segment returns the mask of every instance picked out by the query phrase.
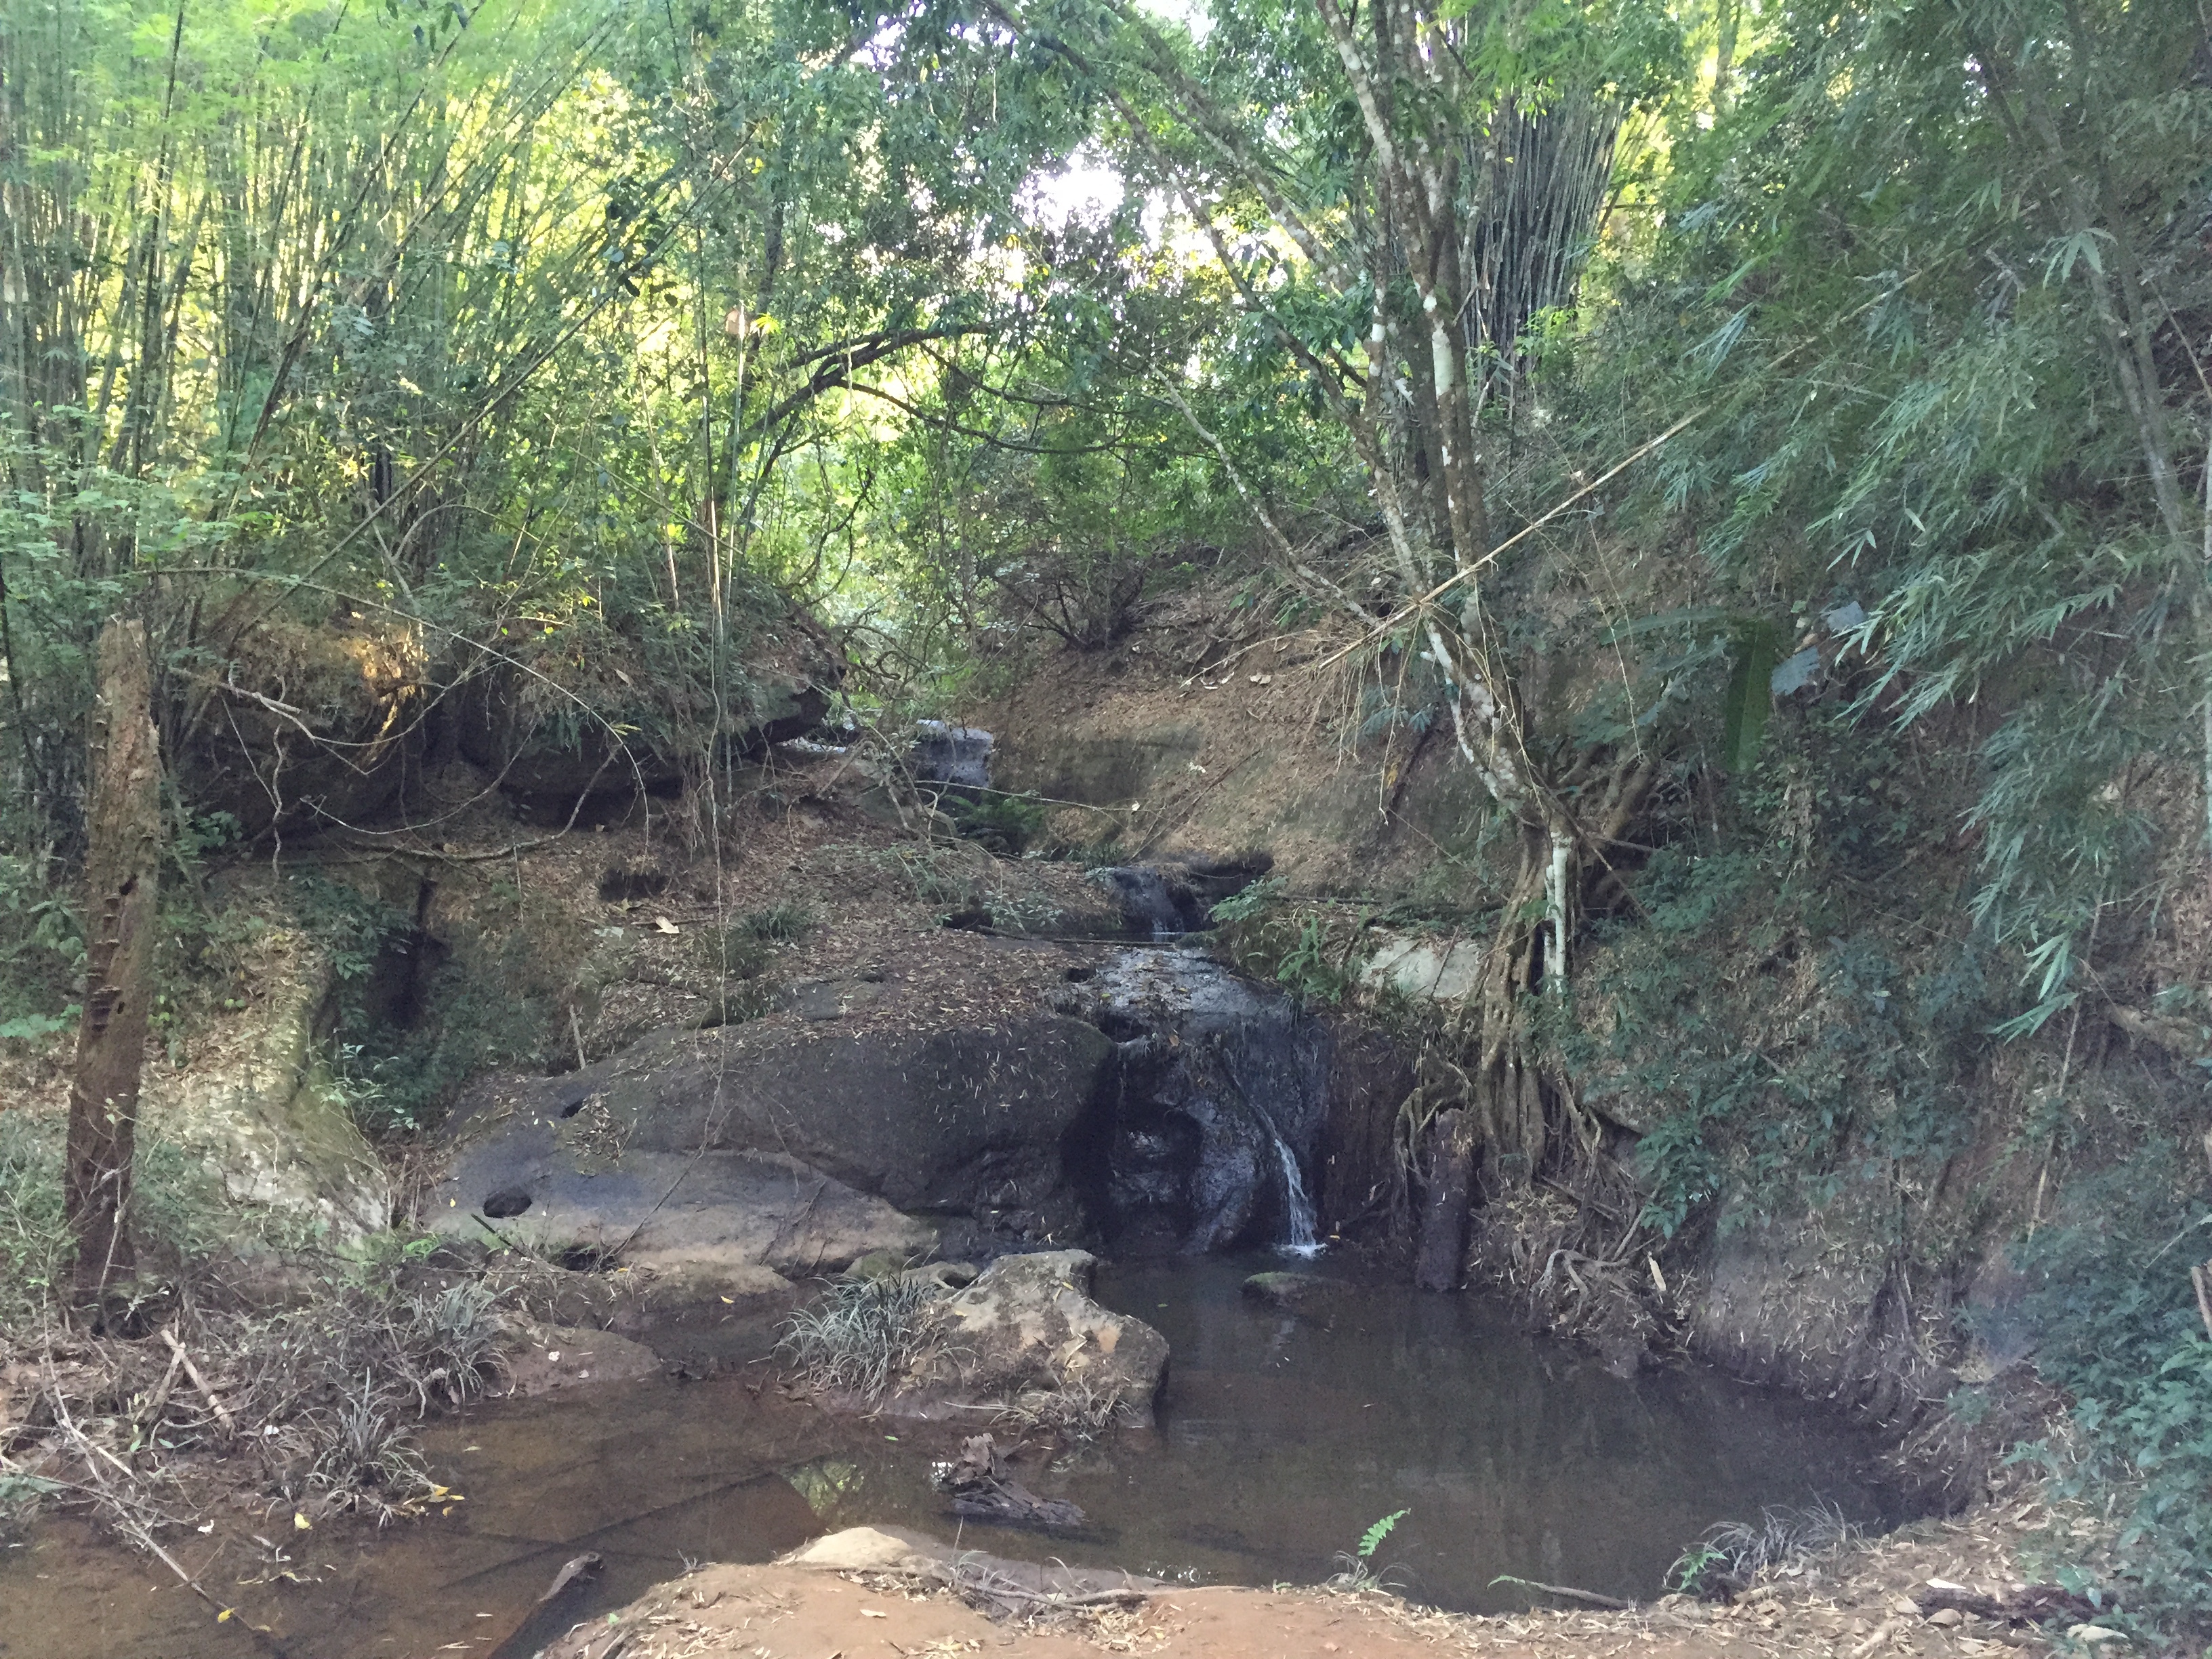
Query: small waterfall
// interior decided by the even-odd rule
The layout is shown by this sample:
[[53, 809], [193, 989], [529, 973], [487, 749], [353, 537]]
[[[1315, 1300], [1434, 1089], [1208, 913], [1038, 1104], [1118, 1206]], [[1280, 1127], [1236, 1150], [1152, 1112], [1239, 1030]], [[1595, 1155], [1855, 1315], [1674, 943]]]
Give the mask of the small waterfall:
[[1315, 1208], [1305, 1188], [1295, 1152], [1269, 1125], [1282, 1172], [1285, 1215], [1285, 1237], [1275, 1245], [1279, 1253], [1310, 1258], [1319, 1254], [1324, 1247], [1317, 1237]]

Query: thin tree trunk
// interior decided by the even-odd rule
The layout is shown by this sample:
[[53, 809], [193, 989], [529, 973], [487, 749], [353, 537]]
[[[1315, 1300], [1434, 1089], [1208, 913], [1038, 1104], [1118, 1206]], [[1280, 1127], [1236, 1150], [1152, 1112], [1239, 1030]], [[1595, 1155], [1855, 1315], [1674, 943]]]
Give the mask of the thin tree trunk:
[[97, 690], [90, 730], [86, 987], [69, 1111], [65, 1212], [77, 1246], [75, 1282], [79, 1305], [96, 1308], [114, 1280], [131, 1272], [130, 1206], [143, 1048], [149, 1027], [160, 847], [159, 762], [150, 710], [150, 665], [143, 623], [120, 620], [109, 622], [99, 640]]
[[1474, 1158], [1478, 1147], [1477, 1129], [1468, 1108], [1455, 1107], [1439, 1112], [1427, 1129], [1425, 1153], [1426, 1176], [1414, 1274], [1417, 1289], [1448, 1292], [1457, 1289], [1463, 1267]]

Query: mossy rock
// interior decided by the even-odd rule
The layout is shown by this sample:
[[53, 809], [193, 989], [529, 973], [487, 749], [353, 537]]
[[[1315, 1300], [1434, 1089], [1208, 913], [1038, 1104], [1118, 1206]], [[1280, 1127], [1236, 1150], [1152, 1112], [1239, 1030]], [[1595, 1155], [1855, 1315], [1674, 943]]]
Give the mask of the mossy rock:
[[1285, 1312], [1309, 1316], [1326, 1310], [1345, 1294], [1346, 1288], [1342, 1283], [1316, 1275], [1289, 1271], [1272, 1271], [1252, 1274], [1242, 1283], [1243, 1295]]

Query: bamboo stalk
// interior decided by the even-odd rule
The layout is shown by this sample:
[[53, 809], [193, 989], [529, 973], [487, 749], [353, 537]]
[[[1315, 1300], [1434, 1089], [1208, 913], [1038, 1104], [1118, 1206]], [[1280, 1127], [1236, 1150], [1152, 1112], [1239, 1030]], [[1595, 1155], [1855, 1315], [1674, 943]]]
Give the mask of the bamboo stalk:
[[238, 1432], [236, 1423], [222, 1401], [177, 1337], [173, 1328], [164, 1328], [161, 1335], [227, 1432], [234, 1437]]

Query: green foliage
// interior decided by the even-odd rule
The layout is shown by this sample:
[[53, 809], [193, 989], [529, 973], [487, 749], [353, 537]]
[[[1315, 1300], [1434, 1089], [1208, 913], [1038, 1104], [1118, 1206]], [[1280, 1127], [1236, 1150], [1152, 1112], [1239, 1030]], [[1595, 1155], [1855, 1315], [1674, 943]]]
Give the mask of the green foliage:
[[[2033, 1006], [2011, 1033], [2025, 1036], [2066, 1004], [2093, 917], [2138, 878], [2154, 833], [2130, 797], [2150, 757], [2195, 752], [2204, 640], [2180, 618], [2179, 595], [2201, 584], [2201, 507], [2180, 489], [2212, 416], [2186, 353], [2154, 359], [2132, 343], [2171, 326], [2199, 338], [2212, 289], [2185, 246], [2183, 203], [2200, 198], [2212, 91], [2191, 69], [2200, 22], [2168, 8], [1914, 2], [1899, 6], [1784, 6], [1761, 15], [1733, 98], [1680, 111], [1657, 188], [1665, 216], [1620, 277], [1597, 340], [1577, 353], [1575, 401], [1605, 450], [1697, 408], [1703, 416], [1662, 453], [1640, 510], [1692, 526], [1711, 580], [1747, 607], [1783, 597], [1808, 616], [1850, 599], [1863, 618], [1820, 649], [1870, 720], [1952, 722], [1966, 705], [1986, 710], [1980, 795], [1969, 811], [1982, 866], [1974, 917], [2013, 956]], [[1730, 759], [1744, 759], [1753, 676], [1732, 682]]]
[[54, 1127], [36, 1121], [24, 1112], [0, 1112], [0, 1328], [21, 1324], [52, 1304], [75, 1250], [64, 1223], [62, 1144]]
[[1717, 1524], [1684, 1550], [1668, 1568], [1663, 1581], [1668, 1589], [1710, 1599], [1724, 1599], [1747, 1589], [1761, 1574], [1844, 1548], [1859, 1536], [1859, 1530], [1834, 1504], [1820, 1502], [1804, 1509], [1767, 1507], [1756, 1522], [1730, 1522]]
[[[0, 1111], [0, 1328], [24, 1327], [58, 1311], [75, 1247], [64, 1220], [63, 1186], [65, 1123], [60, 1115]], [[142, 1128], [133, 1182], [131, 1222], [149, 1285], [162, 1273], [189, 1272], [224, 1249], [299, 1244], [295, 1229], [229, 1203], [220, 1176], [198, 1150]]]
[[1773, 703], [1769, 684], [1779, 654], [1780, 639], [1771, 624], [1755, 619], [1742, 619], [1735, 623], [1730, 670], [1725, 700], [1722, 757], [1723, 765], [1733, 773], [1747, 771], [1754, 761]]
[[1270, 876], [1258, 878], [1237, 893], [1217, 902], [1210, 911], [1211, 919], [1219, 924], [1231, 924], [1249, 921], [1262, 916], [1270, 906], [1281, 902], [1288, 887], [1285, 878]]
[[1620, 1110], [1647, 1128], [1637, 1149], [1646, 1197], [1644, 1221], [1669, 1237], [1733, 1190], [1768, 1214], [1821, 1203], [1867, 1169], [1899, 1161], [1911, 1180], [1929, 1180], [1975, 1128], [1970, 1082], [1987, 1042], [1990, 1000], [1982, 948], [1970, 936], [1934, 940], [1841, 929], [1826, 896], [1838, 875], [1881, 864], [1910, 828], [1889, 811], [1888, 761], [1880, 748], [1807, 722], [1780, 777], [1744, 789], [1731, 851], [1661, 850], [1635, 878], [1636, 918], [1596, 927], [1565, 1024], [1551, 1037], [1588, 1100], [1620, 1099]]
[[349, 1109], [371, 1138], [413, 1136], [438, 1125], [453, 1094], [468, 1079], [493, 1066], [542, 1063], [549, 1024], [544, 968], [527, 936], [520, 932], [495, 939], [464, 939], [453, 955], [433, 969], [416, 995], [426, 1013], [418, 1024], [406, 1027], [362, 1016], [342, 1024], [333, 1040], [332, 1078]]
[[1277, 963], [1274, 977], [1304, 1006], [1339, 1004], [1357, 982], [1357, 970], [1349, 948], [1333, 942], [1330, 919], [1313, 914], [1299, 921], [1296, 938]]
[[908, 1272], [842, 1278], [830, 1282], [819, 1304], [793, 1311], [782, 1324], [775, 1348], [809, 1389], [850, 1394], [872, 1404], [896, 1382], [915, 1373], [940, 1346], [945, 1291], [925, 1273]]
[[1340, 1005], [1358, 983], [1364, 912], [1356, 914], [1298, 904], [1288, 898], [1282, 878], [1262, 878], [1212, 907], [1209, 916], [1218, 924], [1231, 961], [1242, 972], [1280, 984], [1304, 1006]]
[[1042, 830], [1048, 810], [1036, 799], [1033, 792], [1018, 794], [994, 792], [969, 795], [957, 791], [948, 793], [939, 804], [953, 820], [962, 837], [975, 841], [1001, 857], [1018, 857]]
[[286, 890], [289, 902], [301, 925], [323, 951], [339, 993], [343, 1021], [357, 1022], [362, 1015], [362, 994], [386, 951], [414, 931], [414, 917], [371, 894], [313, 872], [291, 875]]
[[732, 934], [766, 943], [793, 944], [806, 937], [818, 923], [811, 907], [800, 901], [785, 901], [744, 915], [732, 925]]
[[1363, 1561], [1371, 1559], [1379, 1547], [1404, 1517], [1411, 1512], [1409, 1509], [1403, 1508], [1378, 1519], [1363, 1532], [1356, 1547], [1356, 1556]]
[[81, 971], [84, 945], [66, 883], [54, 881], [46, 860], [0, 851], [0, 1039], [37, 1040], [65, 1028], [72, 1016], [66, 1004], [71, 988]]
[[2038, 1367], [2073, 1397], [2079, 1449], [2070, 1457], [2046, 1443], [2021, 1448], [2014, 1457], [2049, 1469], [2057, 1495], [2087, 1499], [2123, 1517], [2113, 1546], [2123, 1571], [2118, 1600], [2148, 1629], [2212, 1624], [2212, 1586], [2204, 1568], [2212, 1557], [2212, 1350], [2190, 1283], [2188, 1267], [2212, 1254], [2212, 1211], [2197, 1174], [2202, 1143], [2192, 1123], [2183, 1133], [2148, 1142], [2131, 1158], [2072, 1187], [2063, 1213], [2012, 1250], [2027, 1288], [2005, 1317], [2039, 1334]]

